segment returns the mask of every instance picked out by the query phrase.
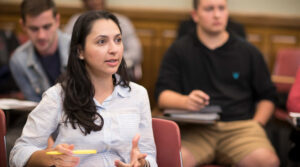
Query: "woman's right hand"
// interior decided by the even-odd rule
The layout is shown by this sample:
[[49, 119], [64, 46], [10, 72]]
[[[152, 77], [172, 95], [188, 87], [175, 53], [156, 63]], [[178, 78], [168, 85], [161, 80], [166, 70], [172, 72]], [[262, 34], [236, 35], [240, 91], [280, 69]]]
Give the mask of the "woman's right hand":
[[72, 143], [71, 145], [67, 144], [60, 144], [55, 147], [56, 148], [50, 149], [48, 147], [47, 151], [57, 151], [63, 153], [60, 155], [48, 155], [51, 156], [51, 159], [53, 166], [58, 167], [74, 167], [78, 165], [80, 160], [80, 158], [78, 157], [74, 157], [72, 151], [74, 149], [74, 145]]

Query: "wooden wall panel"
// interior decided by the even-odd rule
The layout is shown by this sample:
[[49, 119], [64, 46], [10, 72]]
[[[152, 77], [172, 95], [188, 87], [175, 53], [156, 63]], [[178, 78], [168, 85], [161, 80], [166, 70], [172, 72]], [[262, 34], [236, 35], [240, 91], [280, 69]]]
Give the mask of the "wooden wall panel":
[[[151, 10], [129, 9], [124, 9], [112, 8], [111, 11], [117, 12], [128, 16], [132, 21], [135, 27], [138, 35], [142, 43], [143, 51], [143, 63], [142, 67], [143, 71], [143, 76], [139, 83], [146, 87], [148, 91], [152, 108], [156, 105], [154, 98], [154, 89], [161, 60], [165, 52], [174, 40], [175, 38], [178, 25], [181, 21], [189, 17], [189, 12], [185, 11], [173, 11]], [[232, 19], [241, 23], [244, 25], [247, 33], [247, 39], [257, 47], [262, 52], [271, 72], [276, 58], [276, 53], [280, 48], [291, 47], [300, 47], [300, 17], [275, 16], [259, 15], [235, 14], [231, 14]], [[19, 6], [15, 4], [4, 4], [0, 2], [0, 28], [10, 29], [17, 33], [22, 32], [18, 22], [19, 18]], [[58, 10], [61, 15], [61, 25], [63, 26], [74, 13], [82, 12], [84, 10], [80, 8], [64, 7], [59, 7]]]
[[154, 95], [153, 93], [155, 88], [155, 84], [160, 64], [162, 57], [164, 53], [173, 41], [176, 35], [176, 31], [174, 30], [178, 27], [174, 25], [167, 22], [152, 22], [146, 23], [142, 21], [135, 21], [134, 24], [138, 35], [142, 43], [143, 49], [143, 57], [144, 55], [143, 64], [143, 77], [139, 83], [146, 87], [149, 93], [149, 98], [153, 107], [155, 104]]

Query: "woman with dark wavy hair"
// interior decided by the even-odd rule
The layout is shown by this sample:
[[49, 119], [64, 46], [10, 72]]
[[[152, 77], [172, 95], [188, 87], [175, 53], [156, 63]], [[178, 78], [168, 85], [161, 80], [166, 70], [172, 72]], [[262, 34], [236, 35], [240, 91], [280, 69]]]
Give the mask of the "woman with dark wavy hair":
[[[150, 106], [146, 89], [139, 85], [128, 81], [126, 70], [126, 65], [123, 59], [123, 48], [121, 28], [116, 17], [109, 12], [101, 11], [92, 11], [86, 13], [79, 17], [74, 27], [71, 41], [70, 52], [66, 74], [61, 79], [59, 83], [52, 87], [44, 93], [43, 98], [39, 104], [30, 114], [21, 136], [17, 141], [11, 153], [10, 160], [11, 166], [87, 166], [95, 166], [140, 167], [149, 166], [153, 167], [157, 166], [156, 161], [156, 152], [152, 129]], [[78, 149], [90, 149], [97, 150], [97, 154], [74, 155], [72, 151]], [[59, 131], [53, 146], [47, 146], [47, 140], [54, 131]], [[46, 151], [57, 151], [61, 153], [60, 155], [47, 155]]]

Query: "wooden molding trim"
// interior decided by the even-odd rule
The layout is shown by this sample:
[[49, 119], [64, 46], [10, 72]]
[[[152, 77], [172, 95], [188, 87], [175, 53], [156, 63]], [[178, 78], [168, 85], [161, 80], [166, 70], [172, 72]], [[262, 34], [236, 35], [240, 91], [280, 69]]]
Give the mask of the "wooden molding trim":
[[[17, 15], [15, 14], [20, 15], [20, 4], [14, 3], [6, 3], [0, 2], [0, 15], [12, 15], [10, 14]], [[79, 7], [67, 7], [57, 6], [57, 8], [58, 12], [62, 15], [73, 15], [74, 13], [78, 13], [84, 11], [84, 9]]]
[[[127, 16], [132, 19], [137, 20], [151, 20], [162, 21], [166, 20], [171, 21], [180, 21], [185, 19], [190, 16], [189, 11], [181, 10], [175, 10], [153, 9], [129, 8], [109, 8], [110, 11], [121, 13]], [[300, 28], [300, 16], [289, 16], [273, 15], [259, 14], [235, 13], [231, 13], [230, 16], [235, 20], [243, 24], [248, 25], [272, 26], [291, 27]], [[11, 15], [11, 14], [15, 15], [20, 13], [19, 4], [14, 3], [0, 2], [0, 15]], [[79, 7], [58, 6], [58, 12], [63, 16], [70, 16], [75, 13], [79, 13], [85, 10], [83, 8]]]
[[232, 13], [231, 16], [233, 19], [245, 25], [249, 25], [249, 26], [253, 25], [258, 26], [256, 25], [272, 27], [274, 26], [281, 27], [287, 27], [292, 28], [290, 27], [299, 28], [300, 26], [300, 16], [287, 16], [281, 15], [283, 16], [277, 15], [267, 15], [259, 14], [261, 15], [255, 14], [257, 15], [253, 14], [237, 13]]

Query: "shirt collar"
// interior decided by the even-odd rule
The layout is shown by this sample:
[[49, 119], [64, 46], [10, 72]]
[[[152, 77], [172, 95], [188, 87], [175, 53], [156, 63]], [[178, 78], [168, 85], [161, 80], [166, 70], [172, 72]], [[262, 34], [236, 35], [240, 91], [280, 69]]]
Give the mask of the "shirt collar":
[[[114, 93], [115, 91], [118, 96], [119, 94], [119, 96], [124, 98], [129, 96], [130, 94], [130, 89], [126, 87], [126, 88], [123, 87], [119, 85], [116, 85], [114, 91]], [[119, 74], [114, 74], [115, 78], [116, 78], [116, 82], [119, 82], [121, 77], [120, 76]]]
[[[120, 97], [121, 98], [125, 98], [130, 96], [130, 89], [127, 87], [123, 87], [119, 85], [116, 85], [114, 88], [114, 89], [111, 95], [105, 99], [103, 103], [105, 103], [111, 101]], [[94, 99], [96, 106], [105, 107], [103, 106], [102, 105], [98, 103], [96, 99]], [[120, 76], [117, 74], [115, 74], [115, 75], [117, 82], [120, 80]]]
[[129, 97], [130, 93], [129, 88], [125, 87], [127, 88], [125, 88], [119, 85], [116, 85], [115, 88], [114, 92], [116, 92], [116, 94], [123, 98], [128, 97]]

